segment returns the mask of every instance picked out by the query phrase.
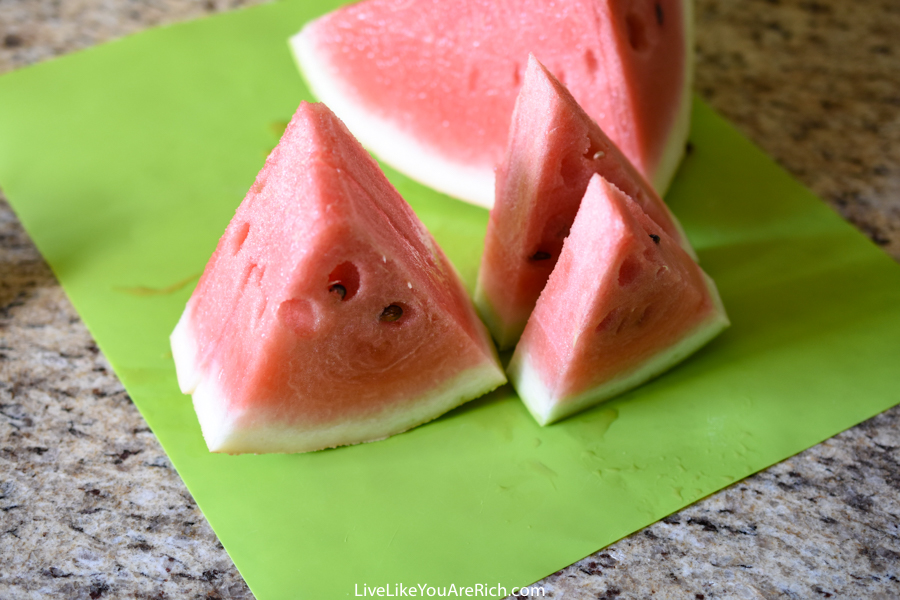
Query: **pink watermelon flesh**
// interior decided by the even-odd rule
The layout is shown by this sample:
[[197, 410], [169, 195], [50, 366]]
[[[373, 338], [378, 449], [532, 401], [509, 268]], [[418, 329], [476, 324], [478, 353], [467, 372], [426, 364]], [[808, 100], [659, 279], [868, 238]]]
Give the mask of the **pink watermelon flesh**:
[[668, 233], [649, 218], [631, 198], [599, 175], [593, 175], [561, 255], [534, 309], [508, 368], [511, 381], [535, 418], [542, 424], [550, 423], [632, 388], [670, 368], [709, 341], [729, 324], [714, 283]]
[[336, 10], [310, 23], [290, 41], [294, 54], [313, 92], [335, 110], [362, 142], [388, 163], [417, 180], [446, 193], [490, 208], [493, 202], [493, 170], [503, 158], [510, 118], [529, 54], [533, 53], [566, 85], [578, 101], [661, 194], [666, 189], [682, 155], [688, 131], [691, 81], [691, 0], [569, 0], [553, 3], [542, 0], [446, 0], [438, 3], [431, 0], [370, 0]]
[[597, 172], [636, 201], [645, 212], [692, 256], [694, 252], [677, 220], [653, 189], [554, 76], [531, 55], [513, 114], [505, 159], [497, 170], [496, 200], [491, 212], [475, 297], [476, 305], [501, 349], [510, 348], [515, 344], [557, 260], [592, 175]]
[[191, 394], [209, 450], [229, 453], [301, 452], [380, 439], [423, 423], [504, 383], [505, 379], [486, 331], [476, 316], [457, 274], [422, 224], [347, 129], [324, 105], [302, 104], [224, 233], [171, 338], [181, 390]]

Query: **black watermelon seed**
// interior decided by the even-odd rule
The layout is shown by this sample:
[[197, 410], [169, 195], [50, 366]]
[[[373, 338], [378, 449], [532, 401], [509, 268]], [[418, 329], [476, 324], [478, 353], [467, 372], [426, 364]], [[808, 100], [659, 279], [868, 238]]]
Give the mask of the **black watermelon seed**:
[[551, 256], [550, 253], [543, 251], [539, 251], [530, 257], [531, 260], [538, 261], [546, 260], [552, 257]]
[[660, 236], [653, 234], [649, 234], [649, 236], [654, 242], [654, 243], [658, 245], [660, 242]]
[[334, 284], [329, 287], [329, 292], [335, 293], [343, 300], [347, 293], [346, 289], [343, 285], [339, 284]]
[[655, 7], [656, 13], [656, 18], [659, 25], [662, 26], [664, 22], [664, 15], [662, 7], [660, 3], [656, 3]]
[[403, 308], [395, 304], [392, 304], [385, 308], [379, 317], [380, 321], [385, 322], [394, 322], [400, 319], [403, 315]]

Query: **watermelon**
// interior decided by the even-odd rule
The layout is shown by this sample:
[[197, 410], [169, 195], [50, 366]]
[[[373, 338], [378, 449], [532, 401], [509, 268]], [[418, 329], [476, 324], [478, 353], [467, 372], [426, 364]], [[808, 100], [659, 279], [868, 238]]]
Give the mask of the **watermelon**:
[[506, 382], [487, 332], [478, 319], [457, 274], [427, 230], [381, 172], [377, 164], [327, 107], [302, 103], [229, 224], [170, 338], [180, 388], [191, 396], [209, 450], [228, 453], [302, 452], [381, 439], [425, 422]]
[[493, 202], [494, 168], [502, 161], [511, 116], [529, 53], [533, 53], [567, 86], [576, 99], [662, 195], [668, 185], [683, 154], [689, 124], [692, 77], [692, 29], [691, 0], [510, 0], [502, 3], [491, 0], [370, 0], [339, 9], [311, 22], [290, 40], [293, 53], [313, 93], [333, 108], [362, 142], [383, 160], [414, 179], [450, 195], [490, 208]]
[[551, 423], [632, 388], [665, 371], [707, 343], [730, 324], [714, 284], [678, 243], [625, 193], [599, 175], [592, 177], [567, 240], [511, 359], [508, 369], [511, 382], [539, 424]]
[[629, 195], [658, 225], [690, 254], [695, 255], [679, 223], [653, 189], [597, 125], [581, 108], [564, 86], [531, 55], [513, 113], [505, 157], [496, 174], [496, 200], [490, 216], [475, 297], [476, 305], [501, 349], [512, 347], [518, 339], [533, 308], [557, 260], [591, 176], [597, 172]]

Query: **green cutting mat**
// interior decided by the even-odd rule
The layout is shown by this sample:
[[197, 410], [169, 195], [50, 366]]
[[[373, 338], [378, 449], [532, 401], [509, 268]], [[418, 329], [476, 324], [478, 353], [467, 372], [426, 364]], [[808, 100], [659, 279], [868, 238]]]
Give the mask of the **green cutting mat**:
[[[526, 585], [716, 490], [810, 446], [899, 402], [897, 368], [900, 355], [900, 268], [701, 103], [694, 105], [693, 152], [682, 168], [667, 200], [684, 224], [706, 270], [717, 281], [734, 325], [695, 357], [648, 385], [563, 423], [540, 429], [508, 387], [465, 406], [432, 423], [382, 442], [303, 455], [228, 457], [207, 453], [189, 399], [178, 392], [167, 338], [218, 238], [299, 101], [309, 97], [288, 53], [286, 38], [331, 4], [296, 0], [145, 33], [0, 78], [0, 185], [258, 599], [353, 597], [357, 585], [506, 586]], [[439, 240], [472, 289], [488, 212], [442, 197], [389, 170], [390, 177]]]

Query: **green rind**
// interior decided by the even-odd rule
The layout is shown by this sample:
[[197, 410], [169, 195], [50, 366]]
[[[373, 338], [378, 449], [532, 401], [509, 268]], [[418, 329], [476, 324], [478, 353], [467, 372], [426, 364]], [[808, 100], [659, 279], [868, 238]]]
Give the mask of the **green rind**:
[[532, 363], [528, 347], [518, 347], [507, 369], [510, 381], [534, 418], [541, 426], [550, 424], [632, 389], [661, 374], [682, 361], [705, 345], [730, 325], [729, 321], [714, 281], [703, 273], [713, 304], [709, 317], [698, 325], [673, 345], [659, 352], [635, 368], [591, 389], [574, 396], [564, 397], [555, 397], [542, 381], [539, 372]]

